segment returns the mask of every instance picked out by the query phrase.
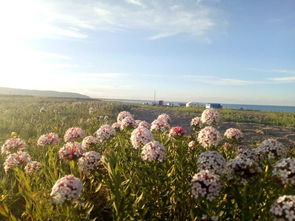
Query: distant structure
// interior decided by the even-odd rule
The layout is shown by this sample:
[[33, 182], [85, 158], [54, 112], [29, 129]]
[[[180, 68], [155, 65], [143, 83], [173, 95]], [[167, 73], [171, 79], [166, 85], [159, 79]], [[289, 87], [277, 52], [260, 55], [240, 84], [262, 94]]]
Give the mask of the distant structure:
[[222, 105], [218, 103], [207, 103], [206, 106], [206, 108], [214, 108], [218, 109], [222, 108]]
[[190, 107], [194, 105], [193, 104], [192, 102], [188, 102], [187, 104], [186, 102], [186, 107]]
[[163, 100], [159, 100], [158, 106], [159, 105], [161, 106], [164, 105], [164, 101]]

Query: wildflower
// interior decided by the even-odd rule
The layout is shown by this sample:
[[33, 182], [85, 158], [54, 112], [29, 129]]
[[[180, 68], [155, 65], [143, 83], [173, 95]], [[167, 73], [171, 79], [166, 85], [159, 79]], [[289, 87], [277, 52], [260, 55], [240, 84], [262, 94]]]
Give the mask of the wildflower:
[[243, 133], [238, 129], [234, 128], [231, 128], [227, 129], [224, 135], [227, 139], [231, 140], [240, 141], [243, 137]]
[[233, 176], [237, 176], [241, 178], [249, 178], [256, 175], [261, 172], [261, 169], [256, 161], [252, 160], [252, 159], [240, 156], [239, 156], [234, 159], [229, 160], [227, 164], [228, 173], [230, 173], [227, 175]]
[[210, 201], [211, 201], [217, 197], [220, 193], [222, 186], [219, 176], [214, 174], [207, 170], [201, 170], [201, 171], [194, 175], [191, 181], [192, 185], [192, 194], [197, 200], [197, 198], [202, 197]]
[[125, 117], [121, 122], [121, 130], [125, 129], [126, 128], [134, 128], [135, 124], [135, 122], [133, 118], [131, 117]]
[[83, 172], [84, 174], [89, 175], [91, 171], [92, 171], [96, 170], [101, 163], [100, 158], [101, 158], [99, 153], [94, 151], [92, 151], [84, 153], [82, 157], [78, 159], [78, 165], [79, 171]]
[[201, 116], [201, 122], [206, 125], [212, 126], [218, 124], [220, 120], [220, 116], [218, 112], [216, 110], [212, 109], [208, 109], [204, 110]]
[[170, 129], [170, 126], [168, 122], [164, 120], [161, 120], [157, 119], [153, 121], [151, 125], [151, 131], [165, 131]]
[[183, 127], [177, 126], [178, 127], [173, 127], [171, 128], [169, 133], [168, 136], [171, 137], [182, 137], [185, 133], [185, 131]]
[[74, 160], [78, 158], [83, 154], [83, 150], [81, 144], [77, 142], [68, 142], [59, 150], [58, 154], [60, 159], [69, 160]]
[[274, 166], [274, 168], [272, 172], [272, 175], [278, 179], [282, 184], [290, 184], [294, 185], [295, 183], [295, 158], [286, 158], [277, 162]]
[[99, 141], [101, 142], [115, 136], [116, 134], [116, 132], [114, 128], [113, 128], [109, 125], [102, 125], [95, 133], [96, 136]]
[[219, 175], [223, 174], [224, 170], [226, 166], [226, 161], [222, 155], [216, 151], [205, 151], [199, 155], [197, 162], [198, 168], [200, 170], [207, 170], [214, 173]]
[[117, 121], [118, 123], [122, 123], [123, 119], [127, 117], [133, 118], [133, 117], [130, 112], [124, 111], [123, 111], [119, 113], [117, 117]]
[[5, 172], [6, 172], [11, 169], [18, 166], [19, 165], [24, 165], [31, 161], [31, 158], [29, 154], [25, 152], [21, 151], [17, 151], [16, 153], [9, 154], [6, 159], [3, 165], [4, 167]]
[[138, 127], [138, 126], [141, 121], [142, 120], [135, 120], [135, 125], [133, 126], [137, 127]]
[[24, 169], [25, 169], [26, 174], [31, 175], [40, 170], [42, 166], [40, 162], [35, 161], [32, 161], [28, 162]]
[[112, 128], [116, 130], [116, 131], [120, 130], [121, 126], [121, 124], [116, 122], [117, 123], [113, 123], [112, 126]]
[[44, 134], [40, 136], [37, 142], [37, 145], [41, 146], [50, 145], [54, 145], [59, 143], [59, 138], [57, 134], [55, 133], [51, 133], [47, 134]]
[[209, 126], [204, 128], [199, 132], [198, 137], [198, 141], [203, 147], [208, 148], [213, 146], [217, 146], [220, 142], [221, 141], [221, 137], [219, 131], [214, 128], [214, 127]]
[[26, 145], [25, 141], [20, 138], [9, 138], [11, 139], [7, 139], [4, 143], [1, 148], [1, 153], [4, 154], [8, 154], [12, 152], [14, 150], [22, 150], [26, 149]]
[[80, 179], [75, 177], [72, 175], [67, 175], [57, 180], [52, 189], [50, 196], [52, 196], [55, 203], [63, 203], [66, 199], [70, 199], [77, 200], [81, 194], [82, 192], [82, 183]]
[[144, 145], [144, 146], [142, 149], [141, 156], [143, 160], [152, 161], [158, 161], [163, 162], [166, 156], [166, 154], [164, 146], [157, 141], [152, 141], [148, 143]]
[[273, 214], [274, 218], [275, 221], [294, 221], [295, 219], [295, 195], [282, 195], [284, 196], [280, 196], [272, 205], [270, 209], [270, 212]]
[[148, 129], [150, 129], [151, 125], [146, 121], [141, 121], [138, 126], [139, 127], [144, 127]]
[[171, 119], [169, 115], [165, 113], [161, 114], [157, 117], [157, 120], [164, 121], [166, 121], [168, 124], [171, 123]]
[[95, 108], [91, 107], [89, 109], [89, 114], [92, 114], [96, 112]]
[[81, 128], [75, 127], [71, 127], [73, 128], [69, 128], [66, 132], [64, 136], [64, 141], [67, 142], [71, 142], [75, 140], [77, 138], [83, 138], [85, 137], [85, 133]]
[[154, 139], [153, 138], [151, 131], [144, 127], [138, 127], [131, 133], [131, 137], [130, 139], [133, 146], [133, 147], [137, 149], [138, 148], [143, 146]]
[[238, 148], [238, 152], [237, 156], [243, 158], [248, 158], [257, 162], [258, 162], [259, 159], [257, 154], [255, 150], [254, 149], [246, 148], [240, 148], [239, 150]]
[[196, 130], [198, 130], [203, 127], [202, 126], [201, 118], [200, 117], [196, 117], [192, 119], [190, 124], [193, 129]]
[[82, 141], [82, 147], [84, 150], [89, 148], [91, 146], [96, 144], [97, 142], [97, 138], [92, 136], [89, 136], [85, 137]]
[[40, 113], [46, 112], [46, 111], [45, 107], [41, 107], [39, 111], [40, 111]]
[[262, 158], [266, 156], [267, 157], [270, 159], [272, 159], [284, 157], [287, 155], [287, 151], [285, 146], [281, 143], [274, 139], [267, 139], [262, 142], [259, 147], [256, 148], [256, 153]]

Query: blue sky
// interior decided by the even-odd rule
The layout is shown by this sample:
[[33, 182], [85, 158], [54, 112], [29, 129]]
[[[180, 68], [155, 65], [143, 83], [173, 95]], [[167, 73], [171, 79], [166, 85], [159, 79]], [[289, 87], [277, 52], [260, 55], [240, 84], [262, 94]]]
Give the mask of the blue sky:
[[261, 104], [295, 105], [295, 2], [291, 0], [247, 0], [82, 0], [26, 0], [12, 0], [0, 2], [0, 24], [2, 29], [0, 37], [0, 73], [1, 77], [0, 86], [33, 89], [40, 89], [79, 92], [93, 97], [102, 98], [152, 99], [155, 89], [158, 99], [184, 101]]

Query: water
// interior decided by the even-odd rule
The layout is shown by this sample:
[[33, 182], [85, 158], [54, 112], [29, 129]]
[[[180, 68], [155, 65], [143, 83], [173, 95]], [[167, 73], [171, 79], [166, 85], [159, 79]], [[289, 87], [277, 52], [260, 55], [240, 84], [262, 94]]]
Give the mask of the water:
[[[266, 105], [258, 105], [240, 104], [222, 104], [223, 108], [234, 109], [253, 110], [263, 111], [276, 112], [286, 112], [295, 113], [295, 106], [286, 106]], [[150, 106], [153, 102], [154, 101], [146, 100], [134, 100], [114, 99], [109, 99], [109, 101], [115, 101], [128, 103], [139, 104], [150, 104]], [[171, 104], [173, 104], [177, 106], [179, 104], [184, 104], [185, 106], [185, 102], [169, 102], [164, 101], [164, 105]], [[199, 103], [193, 102], [193, 105], [200, 106], [205, 106], [206, 103]]]

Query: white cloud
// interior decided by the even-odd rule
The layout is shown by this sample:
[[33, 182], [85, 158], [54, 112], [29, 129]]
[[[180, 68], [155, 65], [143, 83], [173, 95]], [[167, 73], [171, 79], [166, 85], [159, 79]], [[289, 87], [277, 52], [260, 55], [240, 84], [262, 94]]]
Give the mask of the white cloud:
[[123, 1], [111, 0], [90, 0], [86, 3], [83, 1], [76, 1], [66, 0], [62, 1], [56, 0], [40, 0], [36, 1], [30, 0], [27, 1], [15, 0], [0, 2], [0, 23], [8, 34], [23, 37], [55, 37], [88, 38], [87, 30], [121, 31], [125, 30], [148, 31], [150, 36], [149, 39], [153, 40], [179, 34], [187, 34], [195, 36], [203, 36], [211, 30], [224, 24], [223, 19], [217, 10], [200, 1], [190, 0], [183, 1], [173, 0], [127, 0]]
[[264, 82], [254, 81], [250, 81], [238, 79], [228, 78], [222, 78], [214, 76], [203, 76], [191, 75], [187, 75], [183, 78], [190, 80], [199, 82], [211, 85], [230, 86], [241, 86], [257, 84], [262, 83]]
[[123, 78], [129, 75], [125, 74], [126, 73], [113, 73], [109, 72], [111, 73], [86, 73], [85, 76], [99, 78], [110, 79], [114, 79]]
[[249, 70], [254, 71], [260, 72], [271, 73], [287, 74], [295, 74], [295, 69], [270, 69], [254, 68], [249, 68]]
[[294, 83], [295, 81], [295, 76], [292, 76], [288, 77], [283, 77], [269, 78], [269, 80], [280, 83]]

